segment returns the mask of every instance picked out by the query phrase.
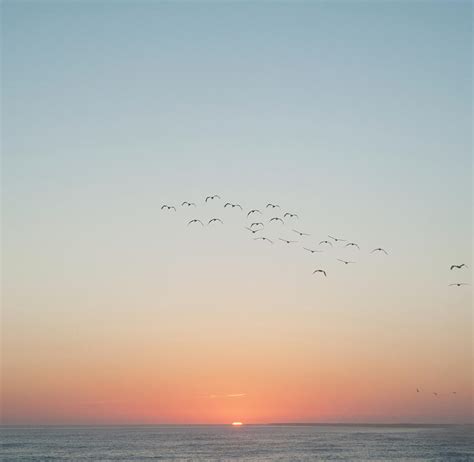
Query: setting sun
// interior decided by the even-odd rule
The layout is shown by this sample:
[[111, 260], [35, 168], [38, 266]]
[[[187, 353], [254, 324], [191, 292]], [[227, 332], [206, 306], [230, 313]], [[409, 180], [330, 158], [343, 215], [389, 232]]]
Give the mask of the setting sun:
[[234, 422], [233, 421], [232, 426], [241, 426], [244, 424], [241, 422]]

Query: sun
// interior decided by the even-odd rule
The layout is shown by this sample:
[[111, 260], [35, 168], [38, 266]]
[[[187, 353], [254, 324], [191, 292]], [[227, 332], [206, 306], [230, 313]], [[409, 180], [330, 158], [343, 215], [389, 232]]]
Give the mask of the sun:
[[237, 422], [232, 422], [232, 426], [241, 426], [244, 424], [241, 422], [235, 421]]

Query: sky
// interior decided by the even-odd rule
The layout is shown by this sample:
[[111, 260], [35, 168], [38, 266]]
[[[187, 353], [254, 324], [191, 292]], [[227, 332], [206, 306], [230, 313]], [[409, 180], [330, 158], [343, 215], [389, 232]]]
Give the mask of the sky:
[[[450, 287], [451, 282], [472, 282], [472, 4], [466, 1], [384, 2], [3, 2], [2, 7], [2, 351], [1, 406], [3, 424], [354, 422], [473, 422], [472, 286]], [[245, 215], [250, 208], [263, 208], [270, 201], [299, 216], [283, 226], [266, 224], [265, 233], [276, 240], [274, 245], [251, 239]], [[301, 247], [315, 247], [330, 234], [359, 243], [361, 250], [345, 249], [342, 243], [314, 256]], [[222, 218], [223, 226], [185, 226], [190, 219]], [[294, 239], [293, 227], [312, 234], [287, 247], [278, 238]], [[242, 204], [244, 212], [222, 207], [226, 201]], [[183, 200], [197, 202], [196, 210], [179, 207]], [[450, 272], [450, 264], [466, 263], [470, 268]], [[160, 211], [162, 204], [175, 204], [177, 212]], [[219, 194], [223, 200], [203, 203], [210, 194]], [[389, 255], [369, 253], [380, 245]], [[324, 267], [328, 278], [311, 272]], [[357, 261], [345, 266], [335, 258]], [[264, 222], [274, 214], [265, 210]]]

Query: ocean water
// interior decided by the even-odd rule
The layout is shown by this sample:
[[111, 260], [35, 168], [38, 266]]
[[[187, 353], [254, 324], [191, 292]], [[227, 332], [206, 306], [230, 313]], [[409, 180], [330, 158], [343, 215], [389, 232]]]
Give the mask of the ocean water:
[[0, 427], [0, 433], [2, 445], [1, 461], [129, 461], [133, 460], [210, 461], [427, 461], [474, 461], [474, 426], [425, 426], [407, 425], [393, 426], [371, 425], [325, 425], [299, 426], [250, 425], [241, 427], [221, 426], [95, 426], [31, 427]]

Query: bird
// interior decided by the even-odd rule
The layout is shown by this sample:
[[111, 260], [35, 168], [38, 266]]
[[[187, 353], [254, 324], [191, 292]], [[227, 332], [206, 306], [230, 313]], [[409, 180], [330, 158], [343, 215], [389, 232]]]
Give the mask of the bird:
[[438, 396], [438, 393], [437, 392], [433, 392], [433, 395]]
[[254, 240], [262, 240], [267, 241], [272, 244], [273, 244], [273, 241], [265, 237], [256, 237], [258, 238], [254, 238]]
[[453, 391], [452, 394], [457, 394], [457, 392], [455, 391]]
[[207, 196], [205, 200], [205, 201], [207, 204], [208, 200], [213, 200], [217, 198], [217, 199], [221, 199], [222, 198], [218, 195], [210, 195], [212, 196]]
[[350, 242], [346, 244], [345, 247], [349, 247], [351, 246], [355, 247], [360, 250], [360, 248], [358, 244], [353, 242]]
[[183, 202], [182, 202], [181, 206], [188, 206], [188, 207], [192, 206], [196, 207], [196, 204], [191, 202], [185, 201]]
[[347, 261], [340, 259], [336, 259], [341, 262], [342, 262], [347, 265], [347, 264], [354, 263], [356, 262], [351, 261]]
[[451, 265], [450, 270], [451, 270], [455, 269], [453, 268], [460, 269], [464, 267], [469, 267], [465, 264], [463, 263], [459, 265], [452, 264], [454, 265]]
[[471, 285], [467, 283], [451, 283], [453, 284], [449, 284], [449, 286], [455, 286], [459, 287], [465, 285]]
[[286, 243], [287, 244], [299, 242], [297, 241], [288, 240], [281, 238], [278, 239]]
[[251, 234], [254, 234], [258, 232], [262, 231], [262, 229], [257, 229], [255, 230], [251, 228], [247, 227], [244, 228], [248, 230], [251, 232], [253, 233]]
[[421, 392], [420, 391], [420, 389], [418, 388], [416, 388], [417, 393]]
[[301, 236], [310, 236], [310, 234], [298, 231], [298, 230], [293, 229], [292, 231], [300, 235]]
[[328, 235], [328, 237], [332, 239], [336, 242], [340, 242], [339, 241], [343, 242], [347, 241], [344, 239], [338, 238]]
[[298, 216], [297, 214], [289, 213], [291, 212], [287, 212], [284, 214], [284, 218], [288, 217], [287, 216], [291, 218], [297, 218], [298, 220]]
[[199, 223], [203, 226], [204, 226], [203, 222], [201, 220], [197, 219], [193, 219], [188, 222], [188, 226], [193, 223]]
[[275, 204], [269, 203], [266, 206], [266, 208], [269, 208], [270, 207], [274, 209], [275, 208], [280, 208], [280, 206]]
[[251, 222], [250, 228], [253, 228], [255, 226], [260, 226], [264, 227], [264, 224], [261, 222], [253, 222], [252, 224]]
[[227, 206], [231, 206], [232, 208], [239, 207], [242, 211], [242, 206], [239, 204], [233, 204], [229, 202], [225, 204], [224, 207], [225, 209]]
[[221, 222], [219, 223], [223, 224], [223, 221], [219, 218], [213, 218], [209, 220], [208, 223], [208, 224], [212, 224], [214, 222]]
[[318, 252], [319, 253], [323, 251], [319, 250], [315, 250], [307, 248], [304, 248], [304, 250], [306, 250], [312, 253], [314, 253]]
[[251, 214], [256, 213], [262, 214], [263, 213], [259, 210], [257, 209], [253, 209], [251, 210], [247, 213], [247, 217], [249, 217]]
[[383, 252], [387, 255], [388, 255], [387, 251], [382, 248], [376, 248], [372, 250], [371, 253], [378, 252]]
[[165, 209], [169, 210], [173, 210], [176, 211], [176, 208], [174, 206], [170, 206], [165, 204], [166, 205], [162, 205], [161, 210]]
[[332, 243], [330, 241], [324, 240], [322, 241], [321, 242], [320, 240], [319, 245], [323, 244], [327, 244], [331, 246], [332, 248]]
[[284, 224], [284, 220], [282, 218], [278, 217], [274, 217], [270, 219], [269, 222], [280, 221], [281, 221], [282, 224]]
[[324, 275], [326, 278], [327, 276], [327, 274], [325, 270], [319, 269], [315, 269], [317, 270], [314, 270], [312, 274], [319, 273], [325, 274]]

